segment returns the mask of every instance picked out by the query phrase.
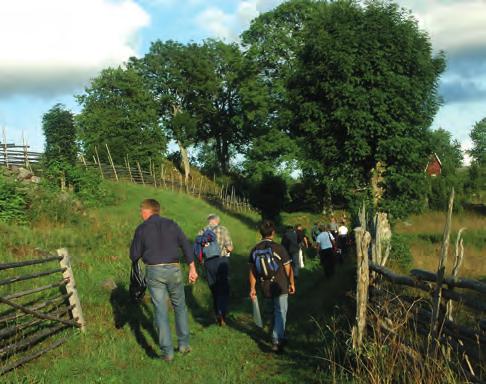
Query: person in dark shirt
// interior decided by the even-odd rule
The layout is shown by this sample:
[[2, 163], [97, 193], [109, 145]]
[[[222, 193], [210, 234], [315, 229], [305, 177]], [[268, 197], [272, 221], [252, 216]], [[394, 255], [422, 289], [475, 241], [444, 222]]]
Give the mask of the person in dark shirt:
[[183, 251], [186, 262], [189, 266], [189, 283], [195, 283], [198, 277], [194, 262], [192, 249], [185, 235], [181, 229], [174, 221], [160, 216], [160, 205], [155, 199], [146, 199], [141, 203], [140, 210], [141, 216], [144, 222], [137, 227], [130, 249], [130, 259], [135, 262], [141, 258], [146, 265], [146, 280], [155, 310], [155, 321], [163, 360], [170, 361], [174, 358], [174, 351], [169, 324], [167, 301], [170, 300], [174, 309], [179, 352], [184, 353], [190, 352], [188, 317], [185, 299], [184, 286], [179, 259], [179, 248]]
[[[275, 228], [273, 222], [266, 220], [260, 225], [260, 232], [262, 236], [262, 240], [251, 250], [249, 258], [250, 268], [249, 278], [250, 288], [250, 299], [256, 300], [256, 282], [260, 280], [260, 286], [264, 297], [272, 302], [273, 306], [272, 350], [277, 352], [282, 350], [285, 339], [285, 334], [286, 318], [288, 306], [288, 294], [295, 294], [295, 286], [293, 272], [290, 258], [284, 247], [274, 242]], [[255, 251], [259, 251], [270, 248], [274, 256], [274, 261], [279, 265], [275, 275], [271, 279], [267, 279], [260, 275], [257, 271], [255, 256]]]
[[298, 235], [296, 230], [291, 226], [289, 226], [284, 234], [282, 238], [281, 244], [282, 244], [289, 255], [290, 256], [293, 270], [293, 275], [298, 279], [299, 273], [299, 252], [300, 248], [298, 240]]

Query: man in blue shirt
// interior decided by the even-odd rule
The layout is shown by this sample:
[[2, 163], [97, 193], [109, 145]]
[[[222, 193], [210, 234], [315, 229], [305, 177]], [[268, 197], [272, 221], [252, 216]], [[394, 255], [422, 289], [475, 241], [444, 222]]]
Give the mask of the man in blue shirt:
[[133, 262], [141, 258], [146, 265], [146, 281], [155, 309], [155, 321], [163, 360], [170, 361], [174, 358], [174, 351], [168, 317], [167, 299], [170, 299], [174, 309], [179, 352], [184, 353], [190, 352], [188, 319], [183, 282], [179, 260], [179, 248], [183, 251], [186, 262], [189, 266], [189, 282], [194, 283], [198, 277], [195, 266], [191, 247], [185, 235], [179, 226], [173, 221], [167, 218], [160, 217], [160, 205], [155, 199], [146, 199], [141, 203], [140, 210], [141, 216], [144, 222], [137, 227], [130, 249], [130, 257]]
[[320, 227], [321, 233], [317, 236], [316, 241], [320, 258], [320, 261], [323, 268], [327, 277], [331, 277], [334, 273], [335, 263], [335, 256], [334, 252], [335, 240], [333, 235], [331, 234], [330, 225], [326, 225], [326, 227]]

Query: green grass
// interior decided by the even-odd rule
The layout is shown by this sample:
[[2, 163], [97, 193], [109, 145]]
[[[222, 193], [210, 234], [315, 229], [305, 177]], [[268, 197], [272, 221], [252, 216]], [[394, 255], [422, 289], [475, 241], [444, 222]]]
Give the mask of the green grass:
[[[248, 214], [229, 214], [203, 201], [183, 194], [127, 184], [111, 184], [118, 199], [118, 205], [89, 210], [86, 215], [61, 225], [40, 219], [28, 227], [0, 225], [0, 262], [33, 258], [35, 248], [54, 250], [60, 247], [67, 247], [72, 257], [73, 268], [87, 325], [85, 334], [76, 333], [67, 343], [54, 351], [0, 378], [1, 382], [16, 383], [223, 383], [311, 383], [329, 382], [330, 377], [321, 358], [325, 347], [321, 331], [333, 313], [341, 313], [347, 300], [346, 292], [352, 288], [354, 279], [352, 261], [340, 267], [332, 280], [326, 281], [316, 260], [310, 260], [297, 283], [297, 294], [290, 298], [287, 330], [290, 342], [285, 354], [276, 355], [269, 352], [270, 347], [268, 334], [256, 328], [252, 323], [251, 306], [248, 298], [247, 267], [248, 252], [259, 238], [257, 231], [258, 216]], [[206, 216], [213, 211], [220, 214], [224, 225], [230, 230], [236, 248], [231, 258], [231, 317], [228, 327], [218, 328], [212, 321], [209, 291], [202, 277], [195, 286], [186, 286], [186, 295], [189, 309], [192, 353], [185, 357], [177, 356], [172, 364], [168, 365], [157, 359], [158, 348], [154, 338], [152, 306], [147, 296], [142, 306], [134, 306], [128, 302], [128, 283], [130, 263], [128, 257], [128, 249], [135, 227], [139, 224], [138, 207], [141, 200], [152, 196], [161, 202], [163, 214], [177, 221], [191, 240], [204, 223]], [[108, 278], [117, 283], [117, 289], [110, 291], [102, 286]], [[292, 217], [288, 216], [283, 221], [292, 222]]]

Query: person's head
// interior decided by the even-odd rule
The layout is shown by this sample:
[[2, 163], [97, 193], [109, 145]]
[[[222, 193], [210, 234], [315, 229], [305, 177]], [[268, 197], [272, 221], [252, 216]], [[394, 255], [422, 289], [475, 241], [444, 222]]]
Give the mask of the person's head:
[[301, 224], [296, 224], [295, 226], [295, 230], [301, 231], [303, 228]]
[[326, 230], [326, 226], [324, 224], [320, 223], [318, 227], [320, 232], [324, 232]]
[[336, 223], [336, 218], [333, 216], [331, 216], [331, 223]]
[[140, 206], [140, 212], [141, 216], [144, 221], [151, 217], [152, 215], [161, 213], [160, 212], [160, 205], [158, 201], [154, 199], [147, 199], [143, 200]]
[[344, 219], [342, 220], [341, 221], [341, 225], [344, 226], [346, 225], [346, 223]]
[[325, 227], [325, 231], [329, 232], [331, 229], [331, 228], [330, 224], [326, 224]]
[[212, 227], [215, 226], [219, 225], [220, 221], [220, 217], [218, 215], [214, 214], [211, 214], [207, 216], [208, 225]]
[[260, 225], [260, 233], [263, 238], [273, 238], [275, 234], [275, 224], [270, 220], [264, 220]]

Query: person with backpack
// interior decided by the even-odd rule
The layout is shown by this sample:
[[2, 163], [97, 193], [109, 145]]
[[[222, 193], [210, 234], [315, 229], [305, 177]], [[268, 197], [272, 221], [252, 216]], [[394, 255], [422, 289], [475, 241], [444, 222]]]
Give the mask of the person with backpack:
[[288, 307], [288, 294], [294, 295], [296, 291], [291, 260], [285, 248], [274, 241], [275, 231], [275, 224], [271, 221], [265, 219], [260, 226], [260, 231], [262, 239], [251, 251], [249, 257], [250, 270], [249, 274], [250, 292], [251, 301], [256, 300], [256, 285], [258, 280], [264, 298], [271, 302], [273, 309], [272, 351], [276, 352], [281, 352], [286, 340], [285, 335], [286, 319]]
[[230, 293], [229, 276], [229, 257], [234, 248], [228, 229], [220, 224], [220, 217], [215, 214], [210, 214], [207, 219], [209, 224], [200, 231], [196, 239], [195, 246], [195, 252], [199, 259], [204, 265], [207, 280], [213, 299], [213, 305], [217, 323], [221, 326], [225, 325], [228, 312], [229, 297]]
[[184, 354], [191, 351], [189, 344], [189, 329], [187, 309], [185, 299], [184, 285], [179, 260], [179, 248], [183, 251], [186, 262], [189, 266], [189, 283], [195, 283], [198, 278], [190, 245], [185, 235], [181, 229], [174, 221], [160, 216], [160, 203], [153, 199], [146, 199], [141, 203], [140, 214], [144, 222], [137, 227], [130, 248], [130, 258], [133, 264], [140, 259], [146, 264], [146, 271], [145, 280], [155, 308], [155, 324], [158, 336], [158, 341], [162, 354], [162, 360], [169, 362], [174, 359], [174, 351], [168, 317], [168, 308], [167, 303], [169, 299], [174, 309], [178, 346], [178, 351]]
[[321, 265], [323, 268], [327, 277], [333, 276], [335, 267], [335, 239], [331, 232], [330, 224], [325, 226], [326, 227], [321, 227], [321, 232], [316, 239]]

